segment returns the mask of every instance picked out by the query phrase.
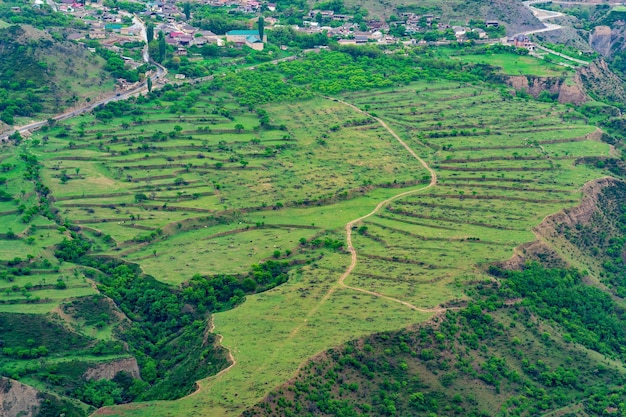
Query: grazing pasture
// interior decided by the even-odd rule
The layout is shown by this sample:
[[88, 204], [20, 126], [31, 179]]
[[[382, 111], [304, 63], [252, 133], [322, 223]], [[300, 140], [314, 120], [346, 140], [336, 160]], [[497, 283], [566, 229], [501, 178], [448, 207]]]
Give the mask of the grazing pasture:
[[[211, 323], [234, 359], [232, 367], [199, 382], [199, 391], [178, 401], [135, 404], [115, 408], [116, 415], [238, 415], [294, 374], [306, 359], [337, 344], [368, 334], [406, 327], [464, 303], [463, 283], [484, 278], [487, 264], [509, 258], [516, 247], [535, 238], [531, 230], [547, 215], [580, 203], [582, 184], [603, 174], [576, 161], [583, 156], [608, 156], [609, 146], [598, 141], [598, 133], [574, 108], [512, 97], [506, 87], [475, 82], [426, 79], [414, 82], [384, 82], [395, 87], [263, 104], [240, 104], [242, 99], [212, 85], [169, 87], [145, 97], [110, 104], [93, 112], [46, 128], [17, 147], [6, 147], [8, 168], [5, 185], [11, 198], [0, 203], [4, 218], [0, 231], [1, 284], [0, 311], [66, 312], [66, 306], [97, 293], [89, 278], [98, 278], [94, 271], [54, 257], [57, 245], [78, 231], [91, 240], [91, 253], [126, 261], [162, 283], [151, 284], [150, 291], [193, 293], [190, 278], [208, 280], [223, 275], [245, 277], [252, 265], [275, 259], [290, 263], [289, 280], [273, 289], [250, 296], [251, 290], [218, 304], [240, 306], [213, 314]], [[92, 323], [83, 317], [67, 319], [77, 328], [100, 340], [114, 340], [113, 323]], [[143, 282], [128, 268], [124, 279]]]
[[[366, 195], [308, 208], [295, 205], [269, 211], [239, 211], [240, 231], [224, 235], [225, 226], [208, 227], [206, 240], [195, 231], [184, 232], [166, 242], [178, 242], [181, 259], [188, 259], [184, 235], [218, 254], [219, 261], [196, 259], [199, 265], [216, 265], [227, 259], [232, 245], [256, 259], [268, 243], [283, 250], [292, 240], [281, 235], [314, 236], [323, 229], [340, 239], [343, 225], [372, 211], [378, 202], [409, 189], [416, 192], [384, 205], [378, 212], [352, 226], [352, 242], [357, 254], [357, 265], [340, 286], [339, 280], [351, 261], [345, 253], [324, 251], [324, 256], [294, 270], [288, 283], [267, 292], [247, 297], [245, 304], [214, 316], [215, 327], [237, 362], [223, 374], [201, 381], [199, 393], [172, 403], [154, 403], [121, 408], [124, 415], [187, 413], [191, 415], [236, 415], [269, 392], [268, 388], [293, 376], [304, 358], [362, 334], [392, 329], [425, 319], [453, 300], [463, 303], [463, 282], [483, 278], [487, 264], [509, 258], [516, 246], [534, 239], [532, 229], [547, 215], [580, 203], [582, 185], [600, 174], [574, 162], [582, 155], [608, 156], [609, 146], [596, 140], [596, 127], [588, 126], [570, 109], [554, 104], [503, 98], [501, 92], [488, 85], [440, 81], [436, 84], [421, 81], [398, 88], [345, 94], [342, 99], [359, 107], [361, 112], [339, 102], [316, 99], [305, 102], [265, 106], [273, 124], [285, 126], [287, 134], [302, 141], [283, 156], [289, 161], [303, 148], [312, 159], [309, 170], [290, 165], [292, 178], [319, 174], [318, 187], [346, 189], [363, 167], [385, 159], [386, 165], [369, 174]], [[425, 156], [438, 176], [436, 186], [425, 189], [431, 177], [398, 143], [376, 118], [385, 122], [419, 154]], [[294, 230], [253, 228], [261, 222], [276, 226], [281, 221], [315, 228]], [[333, 124], [346, 119], [371, 119], [355, 130], [344, 133], [345, 126]], [[129, 256], [146, 257], [147, 265], [158, 265], [146, 248]], [[337, 145], [330, 156], [322, 152]], [[306, 191], [308, 180], [299, 184]], [[296, 181], [286, 181], [286, 189]], [[325, 172], [325, 164], [334, 168]]]

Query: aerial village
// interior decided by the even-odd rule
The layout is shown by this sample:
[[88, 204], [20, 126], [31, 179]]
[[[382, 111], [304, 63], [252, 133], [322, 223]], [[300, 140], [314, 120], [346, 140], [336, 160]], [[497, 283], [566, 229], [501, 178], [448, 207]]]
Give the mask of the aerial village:
[[[267, 31], [261, 37], [254, 24], [260, 16], [264, 16], [264, 28], [269, 31], [282, 27], [288, 27], [300, 33], [309, 35], [322, 34], [342, 45], [362, 45], [372, 43], [383, 45], [403, 44], [408, 45], [440, 44], [468, 41], [483, 43], [498, 41], [530, 50], [534, 50], [534, 44], [524, 35], [509, 39], [503, 38], [504, 30], [496, 31], [501, 25], [498, 21], [470, 22], [463, 26], [444, 22], [438, 15], [406, 12], [391, 16], [386, 21], [367, 19], [367, 11], [358, 11], [353, 15], [338, 13], [332, 10], [316, 9], [302, 12], [297, 24], [285, 23], [284, 14], [277, 8], [277, 4], [256, 0], [207, 0], [193, 5], [225, 10], [228, 15], [246, 16], [247, 29], [230, 30], [220, 34], [194, 25], [193, 12], [183, 10], [180, 3], [160, 0], [144, 3], [129, 2], [62, 0], [54, 4], [60, 11], [72, 14], [86, 23], [86, 29], [73, 31], [67, 35], [67, 39], [76, 41], [97, 40], [99, 44], [121, 55], [130, 67], [136, 67], [144, 63], [145, 56], [125, 56], [124, 45], [146, 42], [146, 24], [152, 25], [154, 35], [163, 33], [166, 44], [171, 46], [177, 56], [191, 56], [190, 47], [200, 48], [207, 45], [230, 48], [249, 48], [261, 52], [267, 43]], [[35, 6], [43, 5], [43, 0], [35, 0]], [[286, 50], [289, 45], [280, 45], [281, 49]]]

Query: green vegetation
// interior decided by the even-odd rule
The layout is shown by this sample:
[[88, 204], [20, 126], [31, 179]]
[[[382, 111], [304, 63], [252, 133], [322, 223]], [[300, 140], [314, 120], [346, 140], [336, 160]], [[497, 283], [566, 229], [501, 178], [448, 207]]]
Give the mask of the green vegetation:
[[571, 69], [554, 64], [534, 57], [528, 56], [528, 51], [524, 49], [498, 45], [485, 46], [471, 46], [451, 48], [433, 48], [433, 53], [442, 56], [447, 56], [455, 60], [475, 64], [489, 65], [498, 68], [498, 72], [507, 75], [525, 75], [545, 77], [560, 77], [571, 72]]
[[[112, 82], [106, 76], [102, 77], [98, 74], [103, 66], [102, 59], [91, 55], [86, 49], [67, 42], [51, 39], [45, 33], [31, 27], [27, 31], [15, 25], [6, 28], [0, 29], [0, 44], [4, 58], [0, 64], [0, 121], [10, 125], [26, 117], [33, 118], [56, 114], [64, 108], [97, 97], [100, 92], [112, 88]], [[71, 55], [68, 59], [67, 54]]]
[[[606, 364], [593, 352], [581, 348], [576, 342], [586, 344], [585, 334], [602, 337], [603, 328], [613, 309], [619, 309], [603, 292], [581, 283], [579, 271], [558, 269], [547, 270], [534, 263], [522, 271], [493, 270], [503, 277], [500, 290], [495, 282], [482, 282], [473, 291], [480, 302], [456, 311], [448, 311], [431, 324], [397, 332], [376, 334], [328, 351], [303, 366], [295, 379], [274, 391], [255, 407], [245, 412], [244, 416], [349, 415], [425, 415], [440, 414], [465, 416], [510, 415], [528, 416], [548, 413], [568, 407], [594, 415], [601, 415], [604, 406], [622, 410], [624, 374], [621, 367]], [[577, 331], [560, 335], [560, 325], [577, 327]], [[623, 331], [623, 323], [617, 324], [614, 317], [610, 321]], [[528, 295], [520, 301], [516, 297]]]
[[[234, 72], [199, 85], [167, 86], [138, 97], [97, 107], [91, 114], [52, 124], [26, 139], [16, 135], [5, 145], [1, 169], [0, 282], [3, 286], [0, 311], [54, 311], [83, 342], [57, 359], [45, 343], [7, 345], [5, 374], [97, 407], [140, 400], [151, 402], [113, 409], [120, 415], [222, 415], [242, 412], [292, 377], [307, 358], [337, 345], [378, 332], [398, 331], [447, 309], [443, 342], [435, 329], [420, 339], [422, 349], [401, 351], [433, 361], [432, 378], [441, 373], [444, 385], [479, 380], [492, 389], [513, 393], [529, 387], [533, 394], [517, 401], [527, 414], [562, 406], [581, 396], [581, 387], [565, 369], [568, 361], [556, 359], [537, 374], [523, 372], [523, 360], [536, 361], [551, 341], [527, 328], [528, 337], [543, 347], [514, 363], [495, 349], [518, 335], [505, 331], [511, 319], [503, 310], [486, 314], [517, 297], [526, 298], [518, 313], [551, 321], [546, 326], [569, 326], [570, 341], [618, 359], [622, 334], [614, 319], [622, 313], [613, 303], [583, 284], [583, 274], [572, 270], [524, 270], [531, 277], [495, 269], [510, 284], [466, 294], [468, 283], [486, 280], [488, 265], [509, 258], [517, 246], [535, 239], [530, 230], [550, 214], [580, 203], [582, 185], [604, 174], [595, 161], [615, 162], [606, 143], [599, 142], [584, 110], [558, 105], [550, 95], [537, 102], [523, 92], [513, 97], [501, 74], [524, 58], [528, 70], [554, 76], [554, 68], [511, 51], [490, 51], [491, 62], [478, 61], [482, 49], [470, 49], [456, 60], [421, 49], [386, 54], [374, 47], [338, 47], [279, 64], [259, 64], [254, 70]], [[450, 410], [422, 401], [425, 382], [413, 380], [403, 387], [396, 369], [374, 358], [362, 376], [388, 372], [385, 392], [410, 388], [412, 394], [395, 404], [391, 395], [381, 394], [366, 412], [402, 415], [407, 410], [442, 413]], [[535, 279], [537, 288], [548, 285], [542, 276], [558, 279], [563, 300], [582, 294], [606, 309], [601, 319], [612, 323], [605, 331], [591, 330], [601, 310], [573, 309], [566, 324], [559, 309], [542, 306], [556, 300], [521, 285]], [[86, 372], [109, 360], [136, 359], [141, 374], [120, 371], [110, 380], [87, 379]], [[349, 409], [325, 397], [313, 399], [321, 411]], [[482, 412], [477, 402], [463, 396], [456, 408]], [[473, 365], [457, 375], [450, 367], [466, 359]], [[51, 320], [52, 314], [29, 315], [41, 327]], [[361, 388], [351, 381], [340, 387], [341, 393], [356, 393]], [[593, 384], [622, 378], [609, 370]], [[616, 261], [617, 242], [609, 242], [606, 255]], [[456, 312], [456, 307], [472, 299], [482, 304]], [[160, 56], [167, 65], [175, 64], [165, 48]], [[574, 377], [593, 371], [581, 365]], [[607, 281], [619, 287], [618, 273]], [[490, 353], [478, 359], [473, 350]]]

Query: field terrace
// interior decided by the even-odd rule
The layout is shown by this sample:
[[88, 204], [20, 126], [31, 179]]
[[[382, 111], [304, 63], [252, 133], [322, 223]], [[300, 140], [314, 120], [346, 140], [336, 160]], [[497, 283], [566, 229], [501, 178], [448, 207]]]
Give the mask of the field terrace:
[[[571, 109], [558, 105], [512, 99], [499, 89], [482, 84], [475, 85], [441, 81], [436, 84], [423, 81], [400, 88], [346, 94], [340, 98], [359, 107], [361, 111], [343, 103], [321, 98], [309, 101], [265, 106], [273, 124], [284, 126], [290, 137], [298, 139], [298, 147], [285, 152], [279, 160], [295, 174], [289, 177], [312, 176], [323, 197], [333, 190], [350, 193], [353, 185], [378, 187], [361, 196], [314, 207], [287, 206], [279, 210], [241, 212], [242, 224], [273, 223], [276, 219], [323, 228], [339, 239], [346, 223], [369, 213], [380, 202], [408, 190], [413, 194], [392, 201], [375, 214], [354, 225], [352, 236], [358, 259], [355, 270], [345, 278], [346, 289], [338, 281], [351, 261], [345, 253], [330, 253], [297, 269], [288, 282], [265, 293], [249, 296], [242, 306], [214, 315], [215, 331], [223, 335], [223, 345], [229, 348], [238, 362], [225, 373], [200, 381], [200, 392], [172, 403], [158, 402], [115, 409], [128, 416], [177, 414], [221, 416], [237, 415], [267, 394], [271, 388], [292, 377], [306, 358], [358, 336], [398, 328], [428, 319], [434, 313], [463, 303], [463, 282], [487, 277], [483, 271], [489, 263], [509, 259], [518, 245], [535, 239], [532, 230], [545, 216], [580, 202], [582, 185], [602, 174], [576, 162], [581, 155], [608, 156], [609, 146], [595, 140], [597, 130], [577, 119]], [[420, 155], [424, 156], [437, 174], [437, 185], [426, 188], [431, 176], [396, 142], [379, 121], [384, 121]], [[230, 237], [222, 242], [239, 251], [252, 248]], [[284, 181], [297, 190], [306, 190], [307, 181]], [[306, 148], [306, 158], [298, 160], [296, 152]], [[305, 236], [307, 231], [300, 229], [297, 236]], [[404, 189], [388, 188], [400, 183]], [[361, 120], [357, 127], [348, 120]], [[283, 244], [278, 232], [273, 236]]]

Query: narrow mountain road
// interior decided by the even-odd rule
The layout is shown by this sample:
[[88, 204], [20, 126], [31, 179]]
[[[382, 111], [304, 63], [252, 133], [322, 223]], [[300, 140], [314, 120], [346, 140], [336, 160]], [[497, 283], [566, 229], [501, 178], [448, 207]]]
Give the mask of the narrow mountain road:
[[[80, 107], [57, 115], [51, 118], [53, 121], [61, 121], [92, 111], [99, 106], [108, 104], [109, 102], [124, 100], [148, 91], [147, 81], [144, 81], [135, 87], [129, 90], [120, 93], [112, 94], [105, 98], [96, 102], [86, 104]], [[38, 129], [48, 124], [48, 120], [40, 121], [17, 127], [13, 127], [9, 132], [0, 133], [0, 142], [4, 141], [15, 132], [23, 133], [29, 131]], [[159, 64], [154, 62], [157, 69], [156, 73], [151, 76], [153, 81], [164, 77], [167, 73], [167, 69]]]
[[[512, 36], [522, 35], [530, 35], [563, 29], [563, 26], [557, 24], [544, 22], [547, 20], [565, 16], [563, 13], [538, 8], [532, 5], [544, 3], [544, 1], [542, 0], [523, 1], [524, 6], [528, 8], [538, 20], [542, 22], [544, 26], [543, 28], [521, 32]], [[589, 62], [571, 57], [540, 45], [536, 45], [537, 48], [543, 51], [560, 57], [580, 65], [588, 65]], [[568, 66], [574, 68], [577, 66], [563, 63], [562, 65]], [[506, 44], [506, 38], [503, 38], [502, 42]], [[531, 53], [532, 55], [537, 56], [537, 54]]]

